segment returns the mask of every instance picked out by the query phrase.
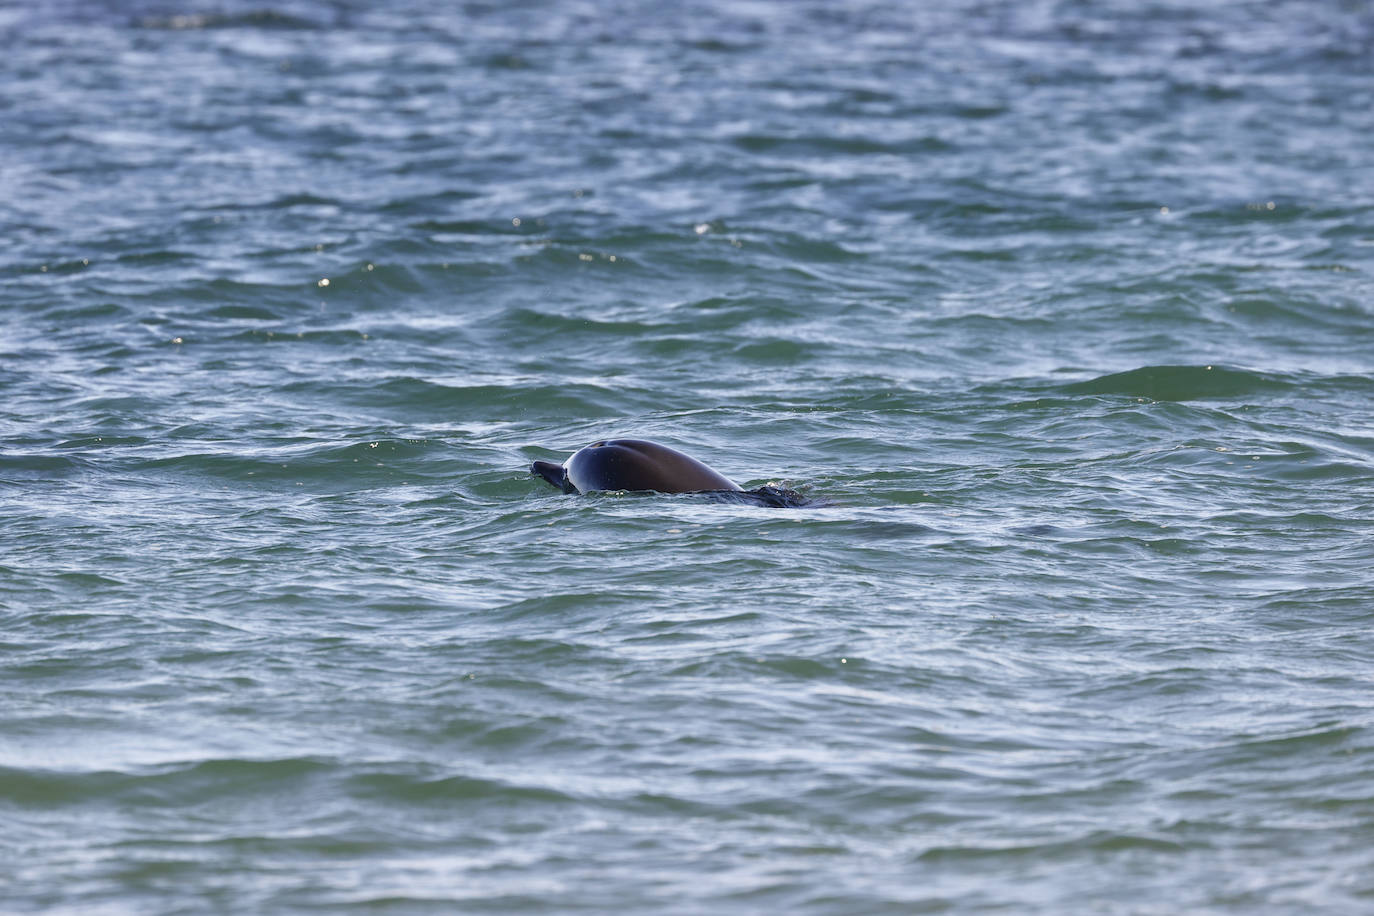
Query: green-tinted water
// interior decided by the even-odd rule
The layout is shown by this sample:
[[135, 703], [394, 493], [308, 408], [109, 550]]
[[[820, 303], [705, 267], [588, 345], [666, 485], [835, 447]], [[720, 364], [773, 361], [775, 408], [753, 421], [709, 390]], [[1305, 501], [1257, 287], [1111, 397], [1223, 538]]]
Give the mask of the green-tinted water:
[[[273, 6], [70, 3], [54, 11], [0, 10], [0, 392], [0, 891], [6, 911], [171, 912], [1361, 912], [1373, 899], [1374, 339], [1371, 18], [1360, 4], [881, 3], [760, 5], [356, 4], [307, 2]], [[610, 435], [662, 440], [698, 456], [747, 487], [781, 482], [825, 503], [800, 511], [644, 493], [561, 495], [527, 469]]]

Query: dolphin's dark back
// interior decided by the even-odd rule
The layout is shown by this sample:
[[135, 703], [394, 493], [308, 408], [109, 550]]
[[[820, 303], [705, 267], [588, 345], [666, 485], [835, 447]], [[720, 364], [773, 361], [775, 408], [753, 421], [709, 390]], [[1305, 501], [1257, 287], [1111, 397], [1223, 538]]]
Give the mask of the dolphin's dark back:
[[741, 490], [738, 485], [701, 462], [672, 448], [648, 440], [616, 439], [598, 441], [578, 451], [562, 466], [563, 478], [559, 482], [540, 469], [548, 462], [536, 462], [533, 472], [567, 491], [651, 490], [666, 493], [678, 493]]

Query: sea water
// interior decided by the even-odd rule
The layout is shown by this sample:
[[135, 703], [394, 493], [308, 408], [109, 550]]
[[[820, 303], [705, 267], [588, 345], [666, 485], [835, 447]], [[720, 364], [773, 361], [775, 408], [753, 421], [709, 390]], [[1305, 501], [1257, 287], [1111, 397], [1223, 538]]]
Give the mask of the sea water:
[[[718, 2], [73, 0], [0, 6], [0, 902], [4, 912], [1354, 913], [1374, 908], [1374, 10], [1365, 2]], [[645, 493], [560, 494], [528, 470], [605, 436], [655, 439], [694, 455], [746, 487], [789, 486], [819, 504], [794, 510]]]

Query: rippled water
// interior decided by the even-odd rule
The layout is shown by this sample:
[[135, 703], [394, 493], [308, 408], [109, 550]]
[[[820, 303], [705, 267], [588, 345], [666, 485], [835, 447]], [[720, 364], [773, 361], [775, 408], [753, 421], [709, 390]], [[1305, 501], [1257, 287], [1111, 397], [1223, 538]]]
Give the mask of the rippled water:
[[[959, 2], [635, 3], [70, 2], [0, 10], [0, 892], [6, 911], [127, 912], [1364, 912], [1374, 904], [1374, 13], [1368, 3]], [[527, 470], [609, 435], [657, 439], [692, 453], [746, 486], [792, 486], [823, 505], [789, 510], [642, 493], [561, 495]]]

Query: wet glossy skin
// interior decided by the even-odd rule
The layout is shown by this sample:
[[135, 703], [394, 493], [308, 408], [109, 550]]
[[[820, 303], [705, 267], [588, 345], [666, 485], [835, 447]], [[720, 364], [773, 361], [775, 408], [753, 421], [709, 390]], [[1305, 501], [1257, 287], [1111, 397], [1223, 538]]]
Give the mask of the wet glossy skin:
[[704, 464], [677, 450], [647, 440], [615, 439], [598, 441], [576, 452], [562, 465], [541, 461], [533, 462], [531, 472], [569, 493], [582, 493], [613, 490], [649, 490], [666, 493], [718, 491], [740, 491], [739, 486]]

